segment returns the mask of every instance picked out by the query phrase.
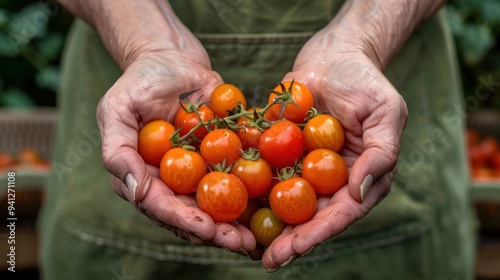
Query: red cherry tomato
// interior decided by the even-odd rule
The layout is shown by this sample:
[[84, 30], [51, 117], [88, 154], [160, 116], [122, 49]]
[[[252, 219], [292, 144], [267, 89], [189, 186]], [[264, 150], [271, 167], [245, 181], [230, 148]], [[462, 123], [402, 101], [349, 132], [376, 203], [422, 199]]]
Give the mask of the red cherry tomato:
[[481, 140], [481, 143], [480, 141], [479, 146], [483, 154], [489, 159], [494, 156], [496, 152], [500, 149], [497, 141], [494, 137], [490, 136], [488, 136]]
[[469, 162], [471, 167], [480, 167], [486, 165], [487, 160], [487, 156], [483, 151], [479, 145], [470, 145], [466, 148], [468, 149], [468, 154]]
[[247, 205], [248, 199], [248, 195], [245, 187], [239, 178], [234, 175], [219, 171], [212, 171], [205, 175], [199, 182], [196, 193], [196, 198], [200, 209], [211, 217], [216, 222], [231, 222], [236, 220], [244, 211]]
[[498, 169], [496, 170], [500, 170], [500, 150], [498, 150], [493, 156], [491, 159], [492, 164], [493, 168]]
[[340, 123], [334, 116], [325, 114], [321, 114], [314, 117], [307, 122], [303, 130], [304, 137], [305, 143], [306, 148], [310, 151], [321, 148], [329, 149], [333, 151], [338, 152], [342, 147], [344, 145], [345, 137], [344, 129]]
[[315, 149], [307, 154], [302, 163], [302, 177], [311, 184], [317, 194], [334, 194], [347, 183], [348, 171], [345, 161], [338, 153], [327, 149]]
[[300, 224], [309, 220], [315, 213], [317, 205], [317, 196], [312, 186], [304, 179], [298, 176], [279, 182], [272, 190], [270, 194], [270, 205], [272, 210], [279, 219], [288, 224]]
[[[199, 124], [198, 114], [201, 120], [205, 122], [215, 119], [215, 115], [213, 111], [209, 107], [205, 105], [199, 106], [188, 106], [186, 111], [182, 106], [178, 111], [174, 119], [174, 125], [176, 129], [180, 129], [180, 136], [184, 136]], [[207, 126], [202, 126], [197, 129], [194, 133], [195, 138], [200, 141], [208, 133]], [[210, 125], [211, 129], [214, 129], [214, 124]], [[197, 107], [196, 111], [193, 107]], [[184, 106], [187, 105], [183, 102]]]
[[281, 168], [289, 166], [294, 166], [296, 162], [301, 160], [304, 150], [304, 139], [302, 131], [298, 125], [288, 120], [280, 120], [275, 123], [268, 129], [264, 132], [259, 141], [259, 149], [262, 158], [268, 162], [273, 168]]
[[241, 140], [238, 137], [234, 132], [228, 129], [223, 128], [214, 130], [208, 133], [203, 139], [200, 146], [200, 151], [202, 156], [207, 163], [219, 164], [225, 161], [226, 165], [233, 164], [241, 155], [240, 151], [242, 148]]
[[147, 123], [139, 130], [138, 137], [138, 152], [146, 163], [154, 166], [159, 168], [161, 160], [165, 153], [173, 147], [170, 139], [171, 135], [175, 132], [174, 126], [168, 122], [163, 120], [154, 120]]
[[195, 192], [199, 182], [207, 173], [205, 162], [202, 157], [198, 153], [180, 148], [174, 148], [166, 152], [161, 161], [160, 168], [160, 178], [174, 193], [183, 194], [189, 194]]
[[466, 132], [466, 143], [468, 146], [472, 145], [476, 145], [480, 143], [480, 136], [477, 130], [476, 130], [472, 128], [467, 128], [465, 134]]

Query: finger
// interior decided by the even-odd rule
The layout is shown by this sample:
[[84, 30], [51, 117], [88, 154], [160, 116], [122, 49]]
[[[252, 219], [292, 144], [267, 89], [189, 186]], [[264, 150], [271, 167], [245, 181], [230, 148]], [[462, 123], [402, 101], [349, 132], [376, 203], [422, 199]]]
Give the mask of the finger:
[[[406, 106], [401, 96], [397, 92], [392, 95], [395, 98], [390, 98], [390, 101], [380, 102], [385, 104], [377, 108], [374, 111], [363, 123], [363, 133], [362, 140], [364, 149], [359, 157], [355, 161], [350, 171], [348, 181], [349, 188], [352, 196], [359, 202], [363, 201], [374, 182], [380, 178], [393, 171], [396, 165], [399, 154], [401, 137], [406, 124], [407, 114]], [[346, 146], [349, 148], [350, 139], [347, 139]], [[356, 141], [352, 139], [351, 143]]]
[[210, 244], [210, 242], [204, 239], [193, 233], [188, 232], [175, 227], [169, 226], [155, 220], [151, 219], [151, 220], [154, 224], [158, 226], [166, 229], [175, 235], [175, 236], [188, 242], [195, 245], [202, 245], [204, 246]]
[[257, 244], [256, 248], [252, 251], [248, 252], [248, 256], [253, 260], [258, 260], [262, 259], [263, 253], [264, 255], [265, 249], [263, 245]]
[[[316, 213], [314, 217], [309, 221], [303, 224], [293, 227], [293, 231], [287, 231], [276, 239], [267, 249], [262, 258], [263, 266], [271, 271], [289, 264], [297, 258], [307, 253], [316, 246], [336, 235], [340, 234], [350, 225], [367, 214], [373, 206], [377, 204], [388, 192], [386, 186], [391, 180], [393, 173], [384, 176], [374, 183], [371, 192], [368, 194], [363, 203], [359, 203], [353, 199], [349, 192], [349, 188], [343, 188], [337, 192], [323, 209]], [[323, 198], [323, 205], [327, 199]]]
[[[190, 198], [186, 195], [181, 198], [176, 197], [171, 190], [166, 187], [159, 178], [153, 178], [150, 190], [141, 202], [137, 204], [137, 209], [149, 217], [163, 224], [194, 235], [204, 240], [209, 240], [213, 239], [216, 233], [216, 227], [210, 216], [196, 207], [190, 206], [183, 201]], [[195, 204], [192, 201], [190, 205]]]
[[96, 113], [102, 140], [102, 155], [105, 168], [114, 176], [121, 180], [127, 188], [121, 191], [130, 202], [142, 200], [149, 188], [151, 183], [151, 176], [143, 160], [137, 152], [138, 122], [128, 106], [129, 101], [125, 99], [118, 99], [111, 102], [106, 99], [100, 102]]
[[[103, 162], [106, 169], [113, 175], [121, 180], [127, 188], [123, 192], [129, 201], [141, 201], [150, 187], [151, 177], [142, 158], [137, 151], [139, 124], [155, 119], [161, 119], [172, 120], [179, 106], [178, 102], [178, 95], [187, 88], [191, 90], [197, 87], [201, 88], [192, 98], [196, 95], [208, 95], [215, 86], [221, 82], [220, 76], [215, 72], [210, 72], [212, 78], [206, 77], [207, 81], [203, 88], [196, 84], [201, 81], [196, 80], [188, 85], [178, 81], [171, 82], [168, 86], [172, 93], [157, 92], [162, 88], [159, 84], [146, 85], [142, 76], [131, 69], [125, 73], [106, 94], [99, 103], [96, 114], [98, 125], [101, 133]], [[171, 107], [171, 110], [164, 110]]]
[[256, 248], [256, 244], [257, 244], [254, 236], [250, 230], [246, 227], [242, 225], [238, 224], [234, 226], [236, 227], [236, 229], [241, 233], [243, 245], [242, 243], [242, 248], [246, 253], [251, 252], [255, 250]]
[[[274, 240], [271, 245], [267, 248], [262, 257], [262, 263], [264, 268], [269, 271], [273, 271], [278, 268], [284, 263], [287, 264], [295, 259], [298, 254], [295, 250], [292, 245], [293, 237], [295, 233], [293, 230], [288, 231], [283, 233]], [[291, 229], [294, 227], [289, 227]]]
[[349, 227], [351, 224], [365, 216], [388, 192], [386, 186], [390, 179], [391, 175], [387, 174], [373, 184], [372, 189], [365, 199], [362, 203], [355, 201], [350, 194], [348, 188], [343, 188], [336, 193], [332, 198], [328, 206], [320, 211], [308, 222], [299, 226], [295, 227], [292, 245], [296, 253], [303, 254], [315, 246], [334, 236], [339, 234]]
[[230, 224], [226, 223], [216, 223], [215, 235], [213, 239], [213, 243], [217, 246], [225, 249], [232, 252], [240, 252], [243, 248], [243, 238], [240, 231]]

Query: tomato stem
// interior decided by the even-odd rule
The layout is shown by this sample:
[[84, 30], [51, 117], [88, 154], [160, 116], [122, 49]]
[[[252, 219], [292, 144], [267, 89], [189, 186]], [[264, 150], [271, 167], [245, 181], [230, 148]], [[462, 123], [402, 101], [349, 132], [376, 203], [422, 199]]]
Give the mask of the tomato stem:
[[293, 167], [285, 167], [278, 170], [277, 169], [277, 174], [278, 178], [280, 181], [284, 181], [291, 178], [296, 174], [295, 172], [295, 168]]
[[207, 167], [212, 171], [218, 171], [226, 173], [229, 173], [232, 168], [232, 165], [230, 164], [226, 166], [226, 162], [224, 158], [222, 162], [222, 163], [217, 164], [210, 162], [206, 164], [210, 164], [212, 167], [213, 168]]
[[294, 80], [292, 80], [288, 88], [288, 90], [285, 86], [281, 81], [279, 84], [281, 88], [281, 92], [276, 91], [272, 90], [271, 92], [277, 95], [277, 96], [274, 101], [281, 104], [280, 111], [277, 119], [281, 119], [288, 104], [292, 104], [293, 105], [298, 109], [300, 109], [300, 106], [293, 100], [292, 93], [293, 88]]
[[298, 108], [300, 108], [295, 102], [291, 96], [291, 92], [294, 80], [293, 79], [287, 90], [283, 83], [279, 83], [282, 88], [282, 92], [271, 91], [277, 94], [277, 97], [263, 108], [258, 110], [254, 107], [252, 111], [245, 110], [244, 105], [240, 103], [233, 109], [229, 115], [223, 118], [217, 118], [204, 122], [198, 112], [199, 107], [208, 103], [209, 102], [200, 103], [202, 96], [199, 96], [195, 103], [192, 103], [186, 98], [180, 102], [182, 109], [188, 112], [195, 112], [198, 119], [198, 124], [187, 133], [181, 137], [176, 136], [175, 140], [178, 144], [186, 142], [190, 143], [194, 142], [198, 142], [202, 141], [194, 136], [195, 131], [202, 127], [206, 127], [208, 131], [212, 131], [211, 126], [214, 125], [215, 129], [225, 127], [233, 131], [237, 131], [243, 128], [240, 126], [236, 125], [235, 121], [242, 117], [247, 118], [251, 123], [244, 125], [247, 127], [256, 127], [261, 132], [273, 125], [276, 122], [269, 120], [264, 117], [267, 111], [273, 106], [280, 103], [282, 105], [278, 119], [280, 120], [287, 104], [292, 104]]
[[248, 151], [241, 150], [241, 157], [246, 160], [250, 160], [255, 161], [259, 159], [260, 157], [260, 153], [258, 149], [252, 147], [247, 150]]

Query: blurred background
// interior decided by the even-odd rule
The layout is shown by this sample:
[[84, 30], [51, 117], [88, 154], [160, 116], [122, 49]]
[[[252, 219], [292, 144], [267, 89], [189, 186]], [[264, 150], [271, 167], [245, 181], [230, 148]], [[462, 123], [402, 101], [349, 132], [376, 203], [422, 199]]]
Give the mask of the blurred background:
[[[50, 156], [57, 117], [57, 92], [60, 76], [60, 59], [67, 32], [74, 18], [54, 0], [27, 1], [0, 0], [0, 176], [2, 184], [7, 180], [5, 170], [15, 168], [17, 172], [16, 215], [22, 217], [22, 223], [17, 230], [17, 237], [25, 242], [19, 242], [18, 269], [28, 274], [34, 279], [37, 275], [37, 237], [34, 230], [36, 215], [43, 198], [43, 182], [50, 168]], [[464, 131], [467, 137], [467, 148], [473, 183], [473, 195], [481, 226], [480, 242], [478, 248], [477, 279], [500, 279], [500, 198], [500, 150], [499, 146], [500, 132], [500, 0], [454, 0], [448, 2], [447, 7], [450, 25], [455, 39], [462, 77], [463, 91], [467, 121], [467, 127]], [[5, 194], [0, 192], [0, 217], [5, 218], [8, 203]], [[7, 249], [0, 241], [0, 253], [3, 258]], [[0, 274], [8, 268], [3, 260], [0, 265]]]

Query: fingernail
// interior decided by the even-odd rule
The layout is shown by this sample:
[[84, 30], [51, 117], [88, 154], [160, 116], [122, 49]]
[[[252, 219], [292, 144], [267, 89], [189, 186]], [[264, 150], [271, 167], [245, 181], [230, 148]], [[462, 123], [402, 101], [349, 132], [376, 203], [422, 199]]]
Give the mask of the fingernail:
[[143, 199], [146, 195], [150, 187], [151, 183], [151, 178], [149, 178], [146, 182], [142, 192], [142, 197]]
[[246, 257], [247, 255], [248, 257], [248, 252], [243, 249], [239, 249], [241, 250], [237, 251], [238, 254]]
[[294, 261], [296, 258], [297, 260], [297, 255], [292, 255], [289, 259], [280, 265], [280, 268], [288, 265]]
[[302, 254], [300, 255], [303, 256], [311, 252], [316, 246], [312, 246], [309, 250]]
[[372, 185], [373, 181], [373, 176], [370, 174], [368, 174], [364, 179], [361, 184], [360, 189], [361, 197], [361, 201], [365, 201], [364, 200], [369, 190]]
[[221, 247], [221, 248], [229, 252], [233, 253], [237, 252], [235, 253], [238, 253], [242, 250], [244, 249], [234, 250], [233, 250], [229, 248], [222, 246]]
[[127, 187], [132, 194], [133, 200], [136, 201], [135, 194], [137, 186], [137, 182], [133, 175], [130, 173], [128, 173], [125, 179]]
[[192, 234], [204, 241], [208, 240], [207, 239], [203, 237], [200, 233], [194, 233]]
[[280, 267], [279, 265], [278, 267], [272, 268], [266, 268], [266, 272], [268, 273], [272, 273], [277, 271]]

